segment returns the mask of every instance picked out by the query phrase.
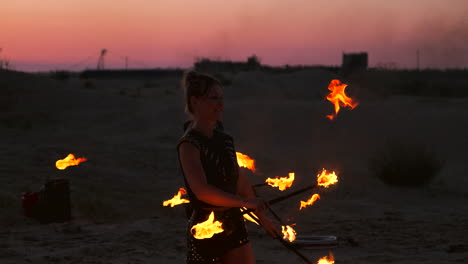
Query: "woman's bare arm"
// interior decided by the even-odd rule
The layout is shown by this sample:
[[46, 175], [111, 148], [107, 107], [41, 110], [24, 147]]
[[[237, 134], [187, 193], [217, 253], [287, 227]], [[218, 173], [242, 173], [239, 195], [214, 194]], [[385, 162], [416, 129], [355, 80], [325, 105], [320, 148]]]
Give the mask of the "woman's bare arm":
[[[237, 189], [237, 193], [241, 196], [248, 199], [256, 198], [256, 195], [251, 184], [247, 178], [242, 172], [243, 171], [239, 170], [238, 184]], [[273, 237], [277, 237], [281, 235], [279, 235], [279, 231], [276, 226], [272, 224], [270, 220], [264, 213], [260, 211], [256, 211], [255, 213], [259, 219], [263, 227], [268, 234]]]
[[231, 207], [244, 207], [256, 209], [259, 206], [255, 199], [244, 199], [239, 196], [225, 192], [207, 183], [205, 173], [201, 162], [199, 149], [192, 144], [184, 141], [179, 147], [179, 152], [181, 164], [187, 181], [191, 189], [199, 200], [216, 206]]

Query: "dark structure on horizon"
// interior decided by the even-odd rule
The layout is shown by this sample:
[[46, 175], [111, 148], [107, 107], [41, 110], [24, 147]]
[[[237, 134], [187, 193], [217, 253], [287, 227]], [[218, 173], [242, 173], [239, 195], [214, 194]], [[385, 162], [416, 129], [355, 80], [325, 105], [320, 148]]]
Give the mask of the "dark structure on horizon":
[[182, 69], [136, 69], [134, 70], [87, 70], [83, 71], [80, 75], [81, 78], [106, 79], [155, 79], [171, 77], [182, 77], [183, 71]]
[[212, 60], [208, 58], [202, 58], [197, 60], [194, 64], [194, 69], [201, 72], [209, 72], [213, 73], [226, 72], [232, 72], [245, 71], [260, 70], [261, 66], [259, 58], [255, 55], [251, 55], [253, 56], [248, 57], [246, 62], [227, 61], [217, 60]]
[[343, 53], [342, 66], [342, 72], [345, 74], [350, 74], [350, 73], [366, 71], [368, 66], [368, 53], [366, 52], [362, 52], [360, 53]]

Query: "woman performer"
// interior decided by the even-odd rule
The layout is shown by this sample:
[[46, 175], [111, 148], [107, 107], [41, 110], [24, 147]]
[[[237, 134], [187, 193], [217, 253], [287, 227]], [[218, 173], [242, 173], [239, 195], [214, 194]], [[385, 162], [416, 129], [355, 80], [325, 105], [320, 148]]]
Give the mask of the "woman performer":
[[[208, 75], [189, 70], [184, 75], [182, 83], [185, 99], [186, 112], [191, 116], [191, 121], [186, 127], [186, 131], [179, 141], [177, 146], [179, 161], [184, 177], [186, 187], [193, 211], [188, 222], [187, 243], [188, 247], [187, 258], [187, 263], [192, 264], [219, 263], [227, 264], [236, 263], [250, 264], [255, 262], [244, 221], [240, 208], [246, 207], [254, 210], [266, 232], [276, 238], [280, 232], [262, 212], [268, 205], [264, 200], [256, 198], [252, 187], [245, 176], [239, 172], [233, 138], [222, 131], [221, 119], [224, 106], [221, 82]], [[216, 220], [222, 222], [223, 232], [206, 239], [196, 239], [191, 232], [192, 226], [207, 220], [209, 215], [213, 210]]]

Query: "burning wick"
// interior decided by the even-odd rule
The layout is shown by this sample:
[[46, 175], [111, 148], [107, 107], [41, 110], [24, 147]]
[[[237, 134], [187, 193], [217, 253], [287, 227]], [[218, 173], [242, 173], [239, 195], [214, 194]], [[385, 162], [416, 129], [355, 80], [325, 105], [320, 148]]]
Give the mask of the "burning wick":
[[214, 212], [212, 212], [209, 216], [208, 220], [205, 221], [193, 226], [191, 229], [192, 235], [193, 233], [194, 238], [199, 239], [204, 239], [213, 237], [213, 235], [220, 233], [224, 231], [222, 227], [222, 222], [218, 221], [214, 221]]
[[236, 152], [237, 159], [239, 167], [243, 167], [249, 169], [254, 172], [256, 171], [255, 164], [255, 160], [252, 159], [248, 156], [239, 152]]
[[163, 204], [163, 206], [169, 206], [174, 207], [175, 205], [184, 204], [182, 203], [187, 203], [191, 202], [187, 199], [181, 199], [181, 196], [187, 194], [186, 190], [184, 188], [180, 188], [178, 192], [172, 199], [164, 201]]
[[337, 81], [336, 79], [331, 81], [327, 89], [331, 91], [327, 96], [326, 99], [330, 101], [330, 102], [334, 104], [334, 107], [335, 113], [331, 115], [329, 115], [325, 116], [331, 120], [335, 118], [340, 110], [340, 105], [343, 107], [349, 107], [353, 110], [358, 104], [359, 103], [355, 102], [345, 94], [345, 88], [349, 85], [345, 84], [342, 84], [338, 79]]
[[[259, 223], [249, 215], [247, 214], [243, 214], [244, 219], [254, 223], [257, 225], [259, 225]], [[241, 208], [245, 211], [248, 210], [246, 207]], [[252, 215], [258, 218], [258, 216], [256, 216], [252, 211], [251, 213]]]
[[78, 158], [77, 160], [73, 154], [68, 154], [68, 156], [64, 159], [56, 161], [56, 168], [60, 170], [64, 170], [68, 167], [71, 166], [75, 166], [83, 162], [88, 160], [85, 158]]
[[327, 170], [323, 169], [321, 173], [317, 175], [317, 185], [327, 188], [331, 185], [332, 185], [338, 182], [338, 180], [337, 176], [333, 170], [331, 173], [327, 172]]
[[296, 238], [296, 233], [294, 229], [289, 225], [285, 225], [287, 226], [282, 226], [283, 239], [285, 240], [289, 240], [289, 242], [293, 242]]
[[292, 186], [293, 182], [295, 178], [295, 173], [293, 172], [288, 174], [288, 177], [280, 177], [282, 178], [277, 177], [273, 179], [271, 178], [267, 178], [265, 182], [271, 186], [274, 187], [279, 187], [277, 188], [281, 191], [283, 191]]
[[320, 259], [317, 263], [318, 264], [333, 264], [335, 263], [333, 254], [330, 251], [329, 256], [325, 256]]
[[320, 198], [319, 194], [313, 194], [311, 198], [310, 197], [308, 201], [300, 201], [301, 204], [299, 209], [302, 210], [302, 209], [307, 207], [308, 206], [312, 205], [316, 200], [320, 199]]

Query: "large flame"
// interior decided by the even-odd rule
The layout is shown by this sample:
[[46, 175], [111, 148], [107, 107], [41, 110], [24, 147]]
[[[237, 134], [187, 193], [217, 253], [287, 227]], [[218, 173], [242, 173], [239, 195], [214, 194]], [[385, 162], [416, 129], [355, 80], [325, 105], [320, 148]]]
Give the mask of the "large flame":
[[329, 256], [325, 256], [320, 259], [317, 263], [318, 264], [333, 264], [335, 263], [333, 254], [330, 251]]
[[331, 173], [324, 169], [323, 169], [321, 173], [317, 175], [317, 183], [320, 187], [321, 186], [328, 188], [328, 186], [332, 185], [338, 182], [338, 178], [335, 172], [333, 170]]
[[283, 191], [288, 188], [291, 187], [295, 178], [295, 174], [296, 173], [292, 172], [288, 174], [288, 177], [277, 177], [273, 179], [271, 178], [267, 178], [265, 182], [271, 186], [274, 187], [279, 187], [277, 188], [281, 191]]
[[64, 170], [68, 167], [71, 166], [75, 166], [83, 162], [87, 161], [87, 159], [85, 158], [80, 158], [76, 159], [74, 155], [70, 153], [66, 158], [59, 160], [56, 161], [56, 168], [60, 170]]
[[175, 205], [184, 204], [182, 203], [187, 203], [191, 202], [187, 199], [181, 199], [181, 196], [187, 194], [186, 190], [184, 188], [180, 188], [178, 192], [172, 199], [164, 201], [163, 204], [163, 206], [167, 206], [174, 207]]
[[256, 171], [255, 164], [255, 160], [251, 158], [247, 155], [243, 154], [239, 152], [236, 152], [236, 153], [238, 164], [241, 167], [247, 168], [254, 172]]
[[327, 95], [326, 99], [330, 101], [330, 102], [334, 104], [334, 107], [335, 113], [331, 115], [327, 115], [327, 119], [328, 117], [332, 121], [336, 116], [340, 110], [340, 105], [343, 107], [349, 107], [353, 110], [358, 104], [358, 103], [354, 101], [346, 95], [344, 90], [347, 86], [347, 84], [342, 84], [338, 79], [337, 81], [336, 79], [331, 81], [328, 87], [328, 88], [331, 92]]
[[288, 241], [293, 242], [296, 238], [296, 231], [289, 225], [285, 225], [287, 226], [282, 226], [283, 239], [286, 240], [290, 240]]
[[302, 210], [302, 209], [307, 207], [308, 206], [312, 205], [316, 200], [320, 199], [320, 198], [319, 194], [313, 194], [311, 198], [308, 199], [310, 200], [304, 201], [300, 201], [301, 205], [300, 206], [300, 210]]
[[213, 237], [213, 235], [220, 233], [224, 231], [222, 227], [222, 222], [218, 221], [214, 221], [214, 212], [212, 212], [209, 216], [208, 220], [205, 221], [195, 225], [191, 228], [191, 232], [196, 239], [204, 239]]

